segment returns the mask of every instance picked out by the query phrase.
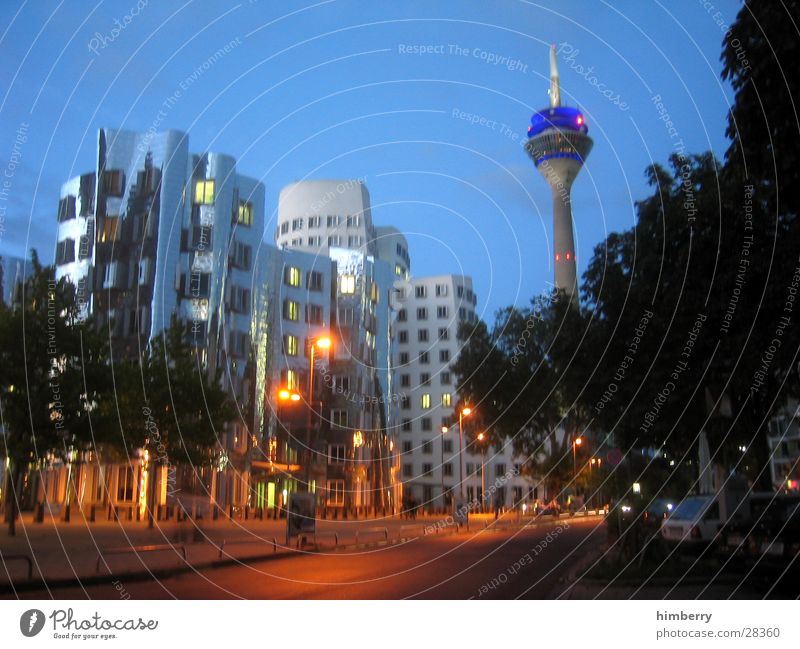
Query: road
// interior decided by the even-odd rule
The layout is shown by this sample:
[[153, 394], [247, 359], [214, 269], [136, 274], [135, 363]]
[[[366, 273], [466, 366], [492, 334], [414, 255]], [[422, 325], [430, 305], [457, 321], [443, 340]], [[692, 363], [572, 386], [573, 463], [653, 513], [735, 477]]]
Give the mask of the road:
[[218, 599], [235, 598], [258, 599], [470, 599], [549, 598], [560, 594], [559, 582], [582, 557], [598, 548], [606, 538], [603, 519], [563, 520], [520, 530], [493, 531], [482, 530], [469, 533], [433, 535], [400, 543], [353, 551], [329, 550], [179, 575], [159, 581], [124, 582], [80, 588], [67, 588], [44, 592], [21, 592], [25, 598], [114, 599], [129, 595], [131, 599]]

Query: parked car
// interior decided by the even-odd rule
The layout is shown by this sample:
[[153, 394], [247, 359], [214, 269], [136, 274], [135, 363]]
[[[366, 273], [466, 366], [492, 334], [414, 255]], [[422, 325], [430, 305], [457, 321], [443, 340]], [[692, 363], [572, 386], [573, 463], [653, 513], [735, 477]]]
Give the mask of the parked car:
[[752, 495], [749, 500], [749, 515], [742, 520], [729, 523], [723, 527], [721, 548], [725, 552], [734, 553], [740, 558], [751, 561], [758, 560], [761, 565], [777, 564], [784, 565], [793, 560], [800, 550], [800, 496], [768, 493]]
[[667, 518], [663, 522], [660, 529], [662, 537], [669, 542], [676, 542], [696, 544], [706, 544], [712, 541], [722, 527], [719, 502], [715, 496], [709, 495], [689, 496], [676, 505]]

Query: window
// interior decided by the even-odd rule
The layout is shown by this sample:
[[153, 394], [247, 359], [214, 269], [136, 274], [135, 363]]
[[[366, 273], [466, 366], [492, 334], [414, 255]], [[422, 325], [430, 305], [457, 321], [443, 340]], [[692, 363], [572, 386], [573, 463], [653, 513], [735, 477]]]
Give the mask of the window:
[[354, 294], [356, 289], [356, 279], [355, 275], [351, 275], [341, 275], [339, 279], [340, 287], [340, 292], [343, 294]]
[[328, 215], [326, 223], [328, 228], [333, 227], [340, 225], [341, 221], [341, 217], [337, 216]]
[[282, 383], [287, 389], [291, 390], [295, 390], [299, 389], [299, 376], [296, 370], [287, 369], [282, 371]]
[[353, 248], [357, 248], [363, 245], [363, 241], [362, 237], [354, 235], [350, 235], [348, 238], [348, 247]]
[[119, 218], [115, 216], [107, 216], [102, 221], [102, 226], [97, 233], [97, 240], [102, 243], [116, 241], [118, 238], [118, 232]]
[[437, 318], [441, 319], [445, 319], [449, 317], [449, 313], [448, 308], [447, 306], [438, 306], [437, 309]]
[[425, 409], [429, 409], [431, 406], [431, 397], [429, 393], [425, 393], [421, 395], [420, 400], [421, 408]]
[[377, 283], [373, 281], [370, 287], [370, 298], [373, 303], [377, 304], [379, 300], [379, 288]]
[[443, 464], [443, 475], [447, 477], [451, 477], [453, 474], [453, 467], [452, 463], [447, 463]]
[[402, 431], [405, 432], [410, 432], [411, 430], [411, 420], [405, 417], [402, 421]]
[[341, 237], [338, 235], [332, 235], [328, 237], [328, 246], [337, 247], [341, 245]]
[[469, 461], [466, 465], [465, 469], [468, 476], [473, 474], [474, 472], [475, 474], [475, 464], [473, 463], [469, 463]]
[[131, 502], [134, 498], [135, 472], [134, 467], [128, 466], [122, 466], [119, 470], [118, 477], [117, 500]]
[[451, 407], [452, 403], [452, 397], [451, 393], [443, 393], [442, 396], [441, 402], [443, 407]]
[[462, 320], [466, 320], [467, 318], [467, 312], [465, 308], [460, 306], [459, 311], [459, 319]]
[[191, 298], [207, 298], [210, 294], [210, 289], [211, 277], [209, 273], [202, 273], [193, 271], [190, 275], [189, 286]]
[[75, 206], [76, 198], [73, 196], [68, 196], [59, 200], [59, 204], [58, 217], [58, 221], [61, 222], [75, 218], [76, 214], [76, 210]]
[[503, 476], [506, 472], [506, 465], [503, 463], [499, 463], [495, 464], [495, 477], [499, 477]]
[[124, 190], [124, 177], [121, 170], [104, 170], [102, 178], [102, 186], [103, 192], [107, 195], [121, 197]]
[[432, 421], [430, 417], [425, 417], [421, 418], [421, 430], [426, 432], [430, 432], [432, 429]]
[[342, 394], [349, 394], [350, 390], [350, 377], [347, 375], [334, 375], [333, 378], [332, 388], [335, 393]]
[[288, 220], [287, 222], [283, 222], [280, 226], [280, 234], [283, 235], [288, 234], [289, 229], [289, 225]]
[[421, 342], [427, 342], [428, 340], [428, 330], [426, 329], [422, 329], [418, 330], [418, 341]]
[[435, 288], [435, 295], [438, 297], [443, 297], [447, 296], [448, 292], [447, 290], [448, 288], [447, 284], [437, 284]]
[[352, 307], [340, 307], [338, 310], [338, 322], [340, 326], [349, 326], [353, 324], [354, 316], [354, 312]]
[[343, 409], [333, 409], [331, 415], [331, 422], [334, 426], [343, 427], [348, 427], [348, 411]]
[[360, 219], [359, 215], [353, 215], [351, 216], [347, 216], [346, 221], [346, 228], [356, 228], [360, 226]]
[[231, 262], [236, 267], [243, 270], [250, 270], [252, 253], [252, 250], [250, 246], [239, 242], [234, 242], [232, 249]]
[[401, 387], [410, 387], [410, 375], [408, 374], [402, 374], [400, 377], [400, 383]]
[[342, 464], [345, 462], [346, 446], [343, 444], [328, 444], [328, 464]]
[[307, 274], [307, 286], [309, 290], [314, 291], [321, 292], [323, 288], [323, 274], [318, 271], [309, 271]]
[[[423, 473], [423, 475], [428, 476], [432, 475], [433, 467], [431, 463], [424, 463], [422, 467]], [[426, 499], [430, 501], [430, 498]]]
[[399, 357], [399, 365], [403, 366], [409, 364], [409, 353], [407, 352], [400, 352]]
[[407, 440], [402, 442], [402, 453], [405, 454], [410, 454], [412, 451], [412, 442], [409, 440]]
[[429, 364], [429, 353], [426, 351], [420, 353], [419, 358], [419, 363], [422, 364]]
[[345, 481], [341, 479], [327, 481], [326, 498], [327, 504], [333, 506], [343, 506], [345, 502], [344, 494], [345, 492]]
[[319, 216], [312, 216], [308, 218], [308, 225], [309, 229], [314, 228], [319, 228], [321, 225], [321, 217]]
[[408, 396], [406, 395], [402, 395], [400, 399], [400, 405], [401, 409], [405, 410], [409, 410], [410, 408], [410, 400]]
[[402, 470], [403, 476], [409, 478], [413, 476], [413, 465], [410, 463], [405, 463]]
[[253, 222], [253, 206], [251, 202], [244, 201], [240, 201], [238, 206], [237, 223], [240, 225], [250, 227]]
[[448, 328], [444, 327], [446, 328], [439, 328], [438, 331], [438, 336], [439, 340], [445, 341], [449, 340], [449, 332]]
[[458, 299], [463, 297], [464, 290], [463, 286], [457, 286], [456, 289]]
[[250, 301], [250, 290], [235, 285], [231, 285], [229, 305], [232, 311], [242, 313], [249, 313]]
[[398, 332], [398, 342], [402, 344], [404, 344], [408, 343], [408, 332], [407, 330], [403, 330]]
[[401, 309], [398, 311], [398, 315], [397, 319], [399, 322], [403, 322], [407, 321], [407, 313], [406, 309]]
[[307, 239], [307, 245], [310, 247], [318, 247], [322, 246], [322, 240], [321, 236], [309, 236]]
[[192, 226], [191, 237], [191, 250], [204, 251], [211, 245], [212, 228], [203, 226], [196, 225]]
[[292, 356], [297, 356], [298, 352], [298, 338], [293, 335], [285, 335], [284, 340], [283, 351], [285, 355]]
[[452, 453], [453, 451], [453, 441], [448, 439], [449, 440], [443, 440], [443, 451], [446, 453]]
[[293, 232], [295, 231], [303, 228], [304, 219], [302, 218], [297, 218], [292, 220], [292, 228], [291, 228]]
[[296, 287], [300, 287], [301, 283], [301, 272], [299, 268], [290, 266], [284, 267], [284, 283], [289, 286]]
[[297, 301], [286, 299], [283, 303], [283, 318], [292, 321], [299, 321], [299, 314], [300, 306]]
[[425, 298], [427, 295], [427, 291], [426, 286], [422, 285], [423, 286], [416, 286], [415, 289], [415, 297], [418, 298]]
[[399, 276], [403, 276], [405, 272], [404, 268], [400, 265], [396, 263], [395, 270], [395, 275]]
[[419, 307], [417, 310], [417, 319], [420, 320], [427, 320], [428, 316], [427, 308], [423, 307]]
[[439, 358], [440, 362], [449, 362], [450, 360], [450, 352], [448, 349], [444, 349], [439, 351]]
[[323, 310], [321, 306], [317, 305], [310, 304], [305, 307], [306, 318], [306, 322], [310, 324], [318, 325], [322, 325], [323, 315]]
[[450, 385], [451, 383], [451, 373], [448, 371], [443, 371], [440, 375], [440, 381], [441, 385]]
[[195, 182], [194, 202], [195, 204], [206, 205], [213, 205], [215, 197], [215, 182], [212, 178], [211, 180], [199, 180]]
[[420, 376], [420, 385], [422, 386], [426, 386], [430, 385], [430, 374], [428, 373], [421, 373]]
[[57, 265], [75, 262], [75, 243], [73, 239], [65, 239], [57, 243], [56, 262]]

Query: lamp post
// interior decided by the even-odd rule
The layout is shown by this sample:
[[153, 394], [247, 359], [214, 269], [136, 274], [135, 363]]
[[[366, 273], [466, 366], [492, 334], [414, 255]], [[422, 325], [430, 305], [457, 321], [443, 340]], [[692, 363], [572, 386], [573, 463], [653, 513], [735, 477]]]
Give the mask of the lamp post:
[[463, 417], [467, 417], [472, 413], [472, 409], [470, 407], [466, 407], [459, 410], [459, 490], [462, 501], [464, 497], [463, 457], [464, 448], [463, 441]]
[[305, 453], [307, 460], [305, 463], [305, 475], [306, 491], [310, 493], [310, 467], [312, 456], [310, 446], [311, 441], [310, 436], [312, 425], [313, 393], [314, 377], [314, 361], [316, 348], [325, 349], [330, 349], [332, 343], [330, 338], [326, 336], [318, 336], [309, 339], [309, 365], [308, 388], [308, 405], [305, 448]]
[[577, 447], [581, 445], [583, 440], [581, 436], [577, 436], [579, 437], [574, 438], [572, 446], [573, 454], [573, 482], [575, 482], [575, 492], [577, 495], [577, 484], [576, 482], [577, 476], [576, 455]]
[[446, 503], [444, 479], [444, 436], [449, 430], [447, 426], [442, 426], [441, 429], [440, 447], [441, 453], [440, 466], [441, 484], [442, 498], [443, 510], [446, 510]]
[[481, 446], [481, 511], [483, 512], [485, 509], [485, 482], [484, 478], [485, 464], [485, 446], [483, 443], [485, 438], [484, 433], [480, 432], [477, 437], [478, 442], [480, 442]]
[[[277, 393], [278, 401], [278, 407], [277, 412], [279, 423], [286, 428], [287, 436], [287, 453], [284, 459], [287, 465], [291, 463], [288, 451], [289, 438], [291, 437], [291, 423], [283, 423], [281, 420], [281, 404], [297, 404], [302, 398], [300, 394], [293, 390], [286, 388], [280, 388]], [[287, 507], [286, 496], [284, 496], [280, 507], [285, 510]], [[278, 454], [278, 446], [276, 442], [276, 461], [280, 461]], [[284, 477], [284, 484], [288, 487], [288, 480]], [[277, 512], [273, 513], [277, 516]], [[283, 491], [287, 491], [285, 488]]]

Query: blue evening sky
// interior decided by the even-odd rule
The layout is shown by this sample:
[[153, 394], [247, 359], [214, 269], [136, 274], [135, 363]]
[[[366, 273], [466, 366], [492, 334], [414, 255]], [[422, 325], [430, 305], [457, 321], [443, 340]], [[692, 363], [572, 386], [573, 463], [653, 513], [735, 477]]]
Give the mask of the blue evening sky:
[[[647, 195], [643, 169], [652, 161], [665, 162], [675, 143], [682, 139], [688, 152], [713, 151], [720, 159], [728, 145], [724, 133], [732, 92], [719, 78], [719, 58], [726, 25], [734, 19], [741, 3], [732, 1], [530, 2], [519, 0], [253, 2], [157, 1], [71, 1], [1, 2], [0, 165], [10, 180], [0, 232], [0, 254], [22, 255], [33, 246], [50, 262], [55, 244], [55, 219], [60, 183], [94, 167], [97, 129], [103, 126], [145, 130], [152, 126], [189, 131], [191, 151], [216, 150], [237, 156], [240, 173], [260, 178], [267, 187], [267, 240], [271, 240], [279, 191], [286, 183], [305, 178], [364, 178], [371, 193], [375, 224], [394, 224], [409, 237], [413, 276], [454, 272], [473, 275], [483, 317], [491, 321], [494, 310], [547, 290], [550, 280], [551, 195], [521, 146], [532, 111], [548, 105], [548, 44], [559, 43], [562, 99], [584, 110], [595, 145], [572, 193], [580, 272], [608, 232], [630, 227], [634, 219], [633, 202]], [[651, 99], [659, 94], [677, 130], [670, 136]], [[227, 43], [230, 51], [210, 64], [210, 57]]]

